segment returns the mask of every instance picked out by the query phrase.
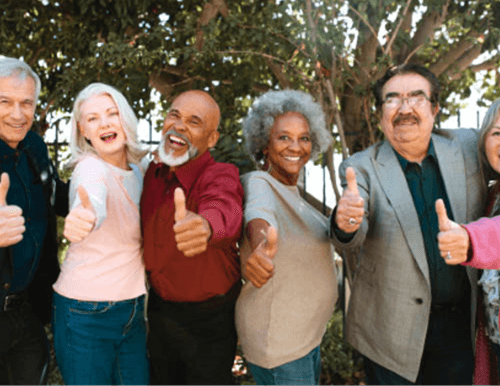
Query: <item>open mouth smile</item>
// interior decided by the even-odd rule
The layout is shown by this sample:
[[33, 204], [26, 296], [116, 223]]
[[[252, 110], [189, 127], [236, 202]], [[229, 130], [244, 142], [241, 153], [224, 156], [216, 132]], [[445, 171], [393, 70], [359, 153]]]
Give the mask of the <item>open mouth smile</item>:
[[115, 133], [107, 133], [100, 136], [100, 139], [106, 143], [108, 143], [114, 140], [117, 136], [117, 134]]
[[187, 143], [187, 142], [179, 137], [174, 135], [169, 135], [168, 138], [171, 144], [173, 144], [182, 147], [188, 144]]

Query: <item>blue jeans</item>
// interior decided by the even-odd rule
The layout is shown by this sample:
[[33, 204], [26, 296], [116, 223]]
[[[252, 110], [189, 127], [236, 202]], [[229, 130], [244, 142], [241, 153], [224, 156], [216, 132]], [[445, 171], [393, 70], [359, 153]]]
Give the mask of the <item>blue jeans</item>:
[[320, 346], [318, 346], [304, 357], [298, 359], [270, 369], [263, 368], [252, 363], [248, 363], [249, 366], [257, 385], [315, 385], [319, 384], [319, 379], [321, 371]]
[[111, 301], [98, 302], [80, 301], [64, 297], [54, 292], [53, 311], [53, 321], [54, 343], [57, 362], [65, 384], [149, 384], [149, 365], [146, 348], [146, 329], [145, 322], [144, 295], [134, 299], [115, 302]]

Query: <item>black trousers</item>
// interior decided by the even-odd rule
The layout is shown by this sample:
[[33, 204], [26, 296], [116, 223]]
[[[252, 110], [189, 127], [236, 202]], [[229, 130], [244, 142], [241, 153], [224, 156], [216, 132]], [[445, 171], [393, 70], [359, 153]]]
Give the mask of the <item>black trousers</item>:
[[148, 338], [151, 372], [151, 384], [233, 384], [232, 369], [236, 350], [237, 338], [234, 317], [234, 310], [237, 297], [241, 288], [239, 280], [226, 295], [214, 297], [205, 302], [193, 303], [184, 303], [166, 302], [151, 290], [148, 306], [148, 316], [150, 329]]
[[463, 306], [437, 309], [431, 310], [431, 312], [424, 350], [416, 382], [414, 383], [364, 357], [364, 365], [368, 385], [409, 385], [413, 384], [428, 385], [471, 385], [473, 380], [474, 362], [470, 328], [470, 309], [468, 303]]
[[18, 308], [8, 312], [0, 311], [0, 384], [46, 384], [47, 380], [49, 356], [49, 347], [47, 338], [42, 325], [37, 317], [33, 313], [30, 305], [26, 303]]

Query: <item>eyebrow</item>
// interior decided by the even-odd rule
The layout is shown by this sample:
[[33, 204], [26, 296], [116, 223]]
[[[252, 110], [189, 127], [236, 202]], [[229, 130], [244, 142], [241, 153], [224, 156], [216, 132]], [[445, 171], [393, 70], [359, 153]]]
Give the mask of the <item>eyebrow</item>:
[[[200, 121], [204, 121], [203, 120], [200, 116], [194, 114], [189, 116], [190, 118], [194, 118]], [[179, 110], [175, 109], [170, 109], [167, 114], [173, 113], [174, 112], [180, 114], [178, 115], [182, 115]]]
[[[425, 92], [422, 90], [415, 90], [408, 93], [408, 97], [422, 95], [426, 96]], [[401, 95], [400, 93], [394, 92], [390, 92], [386, 94], [385, 98], [392, 97], [400, 97]]]

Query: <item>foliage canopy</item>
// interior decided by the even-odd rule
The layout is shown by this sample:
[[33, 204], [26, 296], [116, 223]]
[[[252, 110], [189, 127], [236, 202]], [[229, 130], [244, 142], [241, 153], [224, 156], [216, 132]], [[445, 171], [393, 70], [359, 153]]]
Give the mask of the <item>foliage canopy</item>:
[[[91, 82], [100, 81], [114, 85], [128, 97], [139, 118], [152, 120], [155, 103], [150, 99], [153, 88], [162, 94], [161, 103], [165, 109], [177, 93], [194, 88], [207, 89], [218, 100], [222, 111], [221, 138], [214, 155], [247, 170], [252, 166], [242, 150], [240, 124], [254, 97], [271, 88], [294, 88], [308, 91], [322, 104], [335, 139], [334, 147], [326, 155], [331, 175], [334, 180], [333, 151], [343, 152], [344, 157], [368, 146], [381, 138], [377, 117], [370, 91], [371, 84], [390, 66], [404, 62], [416, 62], [426, 65], [440, 78], [443, 88], [441, 103], [445, 115], [454, 113], [457, 106], [446, 102], [451, 92], [467, 98], [478, 73], [482, 74], [483, 99], [480, 103], [500, 97], [499, 53], [500, 21], [500, 1], [462, 0], [206, 0], [4, 0], [0, 5], [2, 17], [0, 28], [3, 55], [22, 57], [41, 75], [43, 85], [36, 129], [43, 134], [49, 126], [59, 124], [49, 119], [53, 112], [68, 113], [77, 92]], [[153, 122], [155, 128], [160, 129], [161, 122]]]

